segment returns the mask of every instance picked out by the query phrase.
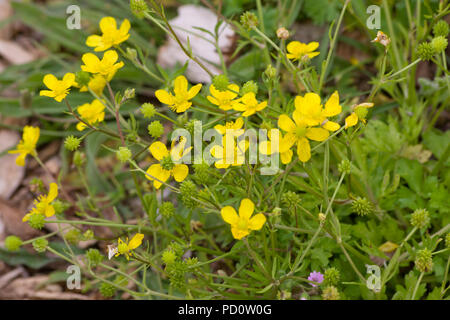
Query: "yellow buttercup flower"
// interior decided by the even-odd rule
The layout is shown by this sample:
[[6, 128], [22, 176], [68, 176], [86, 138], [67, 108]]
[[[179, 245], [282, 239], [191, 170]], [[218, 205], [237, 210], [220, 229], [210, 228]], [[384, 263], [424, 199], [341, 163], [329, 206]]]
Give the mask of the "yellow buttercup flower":
[[212, 156], [216, 158], [215, 167], [219, 169], [225, 169], [231, 166], [239, 166], [245, 163], [245, 153], [249, 145], [248, 141], [243, 139], [237, 142], [233, 134], [225, 134], [222, 138], [222, 145], [216, 145], [212, 147], [210, 151]]
[[[106, 80], [104, 76], [100, 74], [95, 74], [89, 81], [87, 85], [83, 86], [80, 88], [80, 92], [87, 92], [90, 88], [97, 96], [101, 96], [106, 85]], [[76, 87], [80, 87], [80, 85], [76, 83], [75, 84]]]
[[364, 123], [365, 125], [366, 121], [366, 117], [368, 112], [368, 109], [373, 107], [375, 105], [372, 103], [363, 103], [356, 105], [353, 109], [353, 111], [350, 115], [346, 117], [345, 122], [345, 127], [346, 129], [350, 127], [355, 126], [358, 122], [358, 120]]
[[[100, 101], [96, 99], [91, 102], [93, 103], [86, 103], [82, 105], [77, 107], [77, 110], [80, 115], [81, 119], [88, 123], [88, 124], [93, 125], [104, 120], [105, 114], [104, 110], [105, 108], [104, 104]], [[76, 125], [77, 130], [82, 131], [86, 128], [86, 123], [80, 122]]]
[[112, 50], [109, 50], [104, 53], [102, 60], [99, 59], [95, 54], [91, 53], [87, 53], [82, 56], [82, 60], [84, 64], [80, 67], [83, 71], [95, 74], [99, 74], [105, 77], [106, 80], [109, 81], [113, 78], [118, 69], [122, 68], [125, 63], [121, 62], [115, 63], [118, 59], [118, 55], [116, 51]]
[[286, 143], [285, 139], [282, 134], [278, 129], [272, 129], [272, 130], [276, 130], [278, 133], [278, 143], [273, 143], [272, 138], [272, 132], [270, 129], [268, 132], [268, 140], [260, 142], [259, 146], [259, 150], [262, 154], [269, 155], [273, 154], [274, 153], [280, 153], [280, 154], [280, 159], [283, 164], [287, 164], [291, 162], [292, 160], [293, 152], [290, 148], [284, 152], [280, 152], [280, 146]]
[[301, 59], [305, 56], [310, 59], [320, 54], [320, 52], [315, 52], [315, 50], [319, 47], [319, 43], [317, 42], [311, 42], [307, 44], [297, 41], [293, 41], [288, 44], [286, 48], [288, 52], [287, 57], [288, 59], [297, 60]]
[[[162, 183], [167, 181], [172, 175], [177, 182], [182, 182], [187, 177], [189, 170], [187, 165], [179, 163], [181, 159], [189, 153], [192, 148], [193, 147], [185, 148], [186, 141], [185, 138], [181, 138], [180, 142], [176, 145], [172, 144], [171, 151], [169, 152], [163, 143], [158, 141], [153, 143], [149, 148], [149, 150], [155, 159], [160, 163], [151, 165], [146, 172], [151, 176], [146, 176], [146, 178], [153, 182], [154, 187], [157, 189], [161, 188]], [[155, 180], [151, 177], [157, 178]]]
[[261, 229], [266, 221], [266, 218], [264, 214], [260, 213], [257, 214], [252, 217], [254, 210], [254, 203], [250, 199], [246, 198], [241, 201], [239, 209], [239, 216], [233, 207], [229, 206], [224, 207], [221, 211], [221, 215], [224, 221], [231, 225], [231, 230], [232, 234], [235, 239], [239, 240], [248, 235], [252, 231]]
[[86, 41], [86, 45], [90, 47], [95, 47], [94, 51], [98, 52], [100, 51], [104, 51], [112, 47], [116, 46], [125, 41], [130, 37], [129, 31], [130, 29], [130, 23], [128, 19], [124, 19], [119, 29], [117, 27], [116, 20], [112, 17], [105, 17], [101, 19], [99, 25], [103, 35], [92, 35], [88, 37]]
[[329, 132], [323, 128], [317, 127], [314, 128], [309, 126], [304, 119], [302, 119], [297, 109], [293, 114], [293, 122], [288, 115], [284, 114], [280, 115], [278, 122], [278, 127], [287, 132], [283, 139], [282, 143], [280, 143], [279, 152], [282, 153], [286, 152], [295, 144], [297, 144], [297, 154], [301, 162], [307, 162], [311, 157], [310, 145], [308, 139], [316, 141], [325, 141], [329, 136]]
[[31, 211], [23, 217], [22, 221], [24, 222], [28, 221], [31, 215], [37, 214], [41, 214], [47, 217], [52, 217], [55, 213], [55, 209], [52, 204], [58, 195], [58, 187], [56, 183], [51, 183], [49, 189], [48, 195], [39, 195], [38, 199], [34, 200], [34, 205], [35, 205]]
[[209, 90], [212, 96], [207, 96], [207, 98], [212, 104], [217, 105], [221, 109], [227, 111], [233, 109], [234, 104], [235, 104], [239, 101], [234, 99], [238, 96], [239, 90], [239, 86], [235, 84], [230, 84], [227, 91], [220, 91], [216, 89], [214, 85], [210, 85]]
[[117, 252], [115, 255], [116, 257], [121, 255], [125, 255], [126, 259], [129, 260], [130, 256], [134, 255], [133, 250], [139, 247], [142, 243], [143, 237], [144, 239], [144, 234], [138, 233], [133, 236], [133, 237], [129, 242], [127, 237], [125, 242], [120, 238], [118, 239]]
[[303, 121], [310, 127], [319, 125], [330, 131], [336, 131], [341, 127], [338, 123], [328, 120], [328, 118], [337, 115], [343, 110], [339, 102], [339, 95], [336, 90], [327, 101], [324, 107], [321, 104], [320, 96], [314, 93], [307, 93], [304, 97], [298, 96], [295, 99], [295, 106], [296, 110], [294, 111], [298, 116]]
[[246, 117], [250, 116], [254, 114], [258, 111], [260, 111], [267, 107], [267, 101], [259, 102], [257, 100], [254, 92], [249, 92], [244, 95], [239, 101], [239, 103], [234, 104], [234, 110], [239, 111], [243, 111], [242, 116]]
[[36, 145], [38, 141], [40, 135], [40, 131], [39, 127], [25, 126], [23, 132], [22, 139], [17, 146], [17, 149], [8, 151], [8, 153], [14, 154], [18, 153], [19, 154], [16, 160], [16, 164], [20, 166], [25, 166], [25, 159], [28, 154], [35, 156], [36, 154]]
[[64, 75], [63, 80], [58, 80], [54, 75], [50, 74], [45, 75], [43, 79], [43, 83], [51, 90], [40, 90], [40, 96], [45, 96], [53, 98], [57, 101], [60, 102], [67, 96], [70, 90], [69, 89], [74, 85], [75, 81], [75, 75], [72, 73], [68, 73]]
[[232, 121], [228, 122], [227, 121], [225, 125], [218, 125], [214, 126], [214, 130], [215, 128], [220, 134], [225, 135], [226, 133], [231, 134], [237, 137], [238, 136], [242, 135], [245, 131], [242, 129], [244, 122], [243, 118], [239, 117], [236, 121]]
[[160, 102], [168, 105], [174, 112], [180, 113], [185, 111], [190, 108], [192, 104], [189, 100], [193, 99], [197, 95], [201, 88], [203, 84], [198, 84], [194, 86], [188, 90], [188, 82], [186, 78], [182, 75], [177, 77], [174, 81], [174, 95], [171, 93], [164, 90], [158, 90], [154, 93]]

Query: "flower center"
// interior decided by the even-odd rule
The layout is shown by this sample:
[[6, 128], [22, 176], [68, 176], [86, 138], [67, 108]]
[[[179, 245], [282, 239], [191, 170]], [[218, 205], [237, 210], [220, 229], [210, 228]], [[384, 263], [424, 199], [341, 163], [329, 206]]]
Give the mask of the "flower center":
[[160, 161], [160, 163], [161, 167], [165, 170], [169, 171], [174, 168], [174, 164], [170, 155], [166, 156]]
[[128, 252], [128, 247], [126, 243], [120, 243], [118, 246], [118, 251], [120, 254], [124, 254], [124, 253]]
[[295, 130], [295, 136], [298, 138], [303, 138], [306, 134], [307, 128], [304, 126], [297, 126]]
[[237, 228], [241, 230], [247, 230], [248, 228], [248, 223], [245, 219], [241, 218], [240, 218], [237, 225]]

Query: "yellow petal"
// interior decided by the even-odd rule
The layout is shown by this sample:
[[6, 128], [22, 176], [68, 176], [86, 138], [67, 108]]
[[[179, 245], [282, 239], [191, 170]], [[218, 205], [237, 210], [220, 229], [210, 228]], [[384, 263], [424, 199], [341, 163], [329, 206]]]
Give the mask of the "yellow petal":
[[92, 35], [88, 37], [86, 41], [86, 45], [90, 47], [98, 47], [102, 45], [103, 44], [102, 37], [97, 35]]
[[287, 133], [281, 140], [280, 138], [279, 148], [279, 152], [282, 153], [286, 152], [289, 150], [290, 150], [297, 140], [296, 136], [292, 133]]
[[325, 108], [323, 114], [326, 117], [331, 117], [341, 113], [342, 109], [342, 108], [339, 103], [339, 95], [337, 91], [335, 91], [328, 100], [325, 105]]
[[15, 161], [16, 163], [16, 165], [20, 166], [24, 166], [25, 164], [25, 160], [27, 153], [23, 152], [21, 152], [17, 157]]
[[45, 96], [53, 98], [55, 97], [55, 95], [54, 91], [46, 90], [41, 90], [40, 92], [40, 96]]
[[166, 146], [161, 142], [159, 141], [157, 141], [153, 143], [152, 144], [149, 148], [149, 150], [153, 156], [153, 157], [159, 161], [160, 161], [165, 157], [169, 155], [169, 153]]
[[173, 105], [175, 101], [175, 99], [171, 94], [164, 90], [157, 90], [155, 93], [155, 95], [160, 102], [169, 105]]
[[357, 117], [356, 113], [352, 112], [347, 118], [346, 116], [345, 123], [345, 128], [351, 127], [356, 125], [358, 121], [358, 117]]
[[137, 234], [133, 236], [133, 237], [130, 241], [128, 245], [129, 250], [132, 250], [140, 246], [144, 237], [144, 234], [138, 233]]
[[315, 50], [319, 47], [319, 43], [317, 42], [311, 42], [306, 45], [306, 50], [307, 52], [311, 52]]
[[[187, 91], [188, 83], [186, 78], [185, 77], [181, 75], [182, 76], [178, 76], [174, 81], [174, 92], [176, 96], [180, 95], [184, 95]], [[201, 88], [201, 85], [200, 86]]]
[[309, 92], [310, 93], [306, 93], [302, 100], [300, 98], [299, 107], [296, 106], [296, 109], [300, 110], [301, 113], [305, 115], [312, 116], [316, 115], [317, 114], [321, 111], [321, 100], [319, 95], [315, 93]]
[[306, 162], [311, 158], [310, 147], [309, 141], [305, 138], [303, 138], [299, 140], [297, 144], [297, 154], [299, 158], [300, 161], [305, 162]]
[[44, 75], [43, 82], [49, 89], [54, 90], [58, 85], [58, 80], [55, 76], [51, 74]]
[[130, 26], [130, 21], [128, 19], [124, 19], [124, 20], [121, 25], [119, 30], [122, 35], [127, 34], [129, 32], [131, 25]]
[[202, 84], [198, 84], [194, 86], [188, 91], [188, 100], [189, 100], [195, 97], [201, 89], [202, 88]]
[[187, 176], [189, 172], [188, 166], [184, 164], [177, 164], [179, 165], [175, 165], [172, 172], [175, 180], [178, 182], [182, 182]]
[[315, 141], [322, 141], [326, 140], [329, 136], [329, 131], [326, 130], [322, 128], [309, 128], [306, 133], [307, 138], [308, 138]]
[[63, 82], [66, 87], [71, 87], [75, 82], [75, 74], [71, 73], [66, 73], [63, 78]]
[[235, 239], [240, 240], [249, 234], [249, 231], [247, 230], [243, 230], [236, 228], [232, 227], [231, 230], [232, 234]]
[[293, 151], [291, 150], [289, 150], [280, 154], [281, 161], [283, 164], [287, 164], [291, 162], [292, 161]]
[[297, 53], [300, 49], [301, 47], [301, 43], [297, 41], [293, 41], [289, 43], [286, 48], [288, 52], [293, 53]]
[[221, 215], [223, 220], [227, 223], [234, 225], [238, 222], [239, 218], [234, 208], [230, 206], [227, 206], [221, 209]]
[[334, 131], [332, 132], [337, 131], [340, 127], [341, 126], [337, 123], [332, 121], [326, 121], [326, 122], [322, 127], [327, 130], [330, 131]]
[[116, 20], [112, 17], [106, 17], [102, 18], [99, 24], [101, 30], [103, 34], [109, 34], [114, 33], [117, 29]]
[[49, 188], [49, 192], [47, 196], [47, 200], [48, 202], [52, 202], [58, 195], [58, 187], [56, 183], [51, 183]]
[[264, 214], [261, 213], [257, 214], [249, 220], [249, 228], [252, 230], [260, 230], [263, 226], [266, 221], [266, 218]]
[[45, 208], [45, 213], [44, 213], [46, 217], [50, 217], [54, 215], [55, 214], [55, 210], [53, 206], [51, 205], [47, 205], [46, 210]]
[[275, 152], [276, 151], [272, 150], [271, 142], [267, 140], [268, 141], [264, 141], [260, 142], [259, 146], [259, 150], [261, 154], [268, 155], [269, 155]]
[[107, 63], [111, 65], [113, 65], [118, 59], [118, 53], [114, 50], [109, 50], [105, 52], [103, 57], [102, 62]]
[[250, 219], [250, 218], [254, 211], [254, 204], [251, 199], [246, 198], [241, 201], [239, 209], [239, 216], [242, 218], [246, 219]]
[[291, 132], [295, 130], [296, 127], [294, 122], [285, 114], [281, 114], [278, 120], [278, 127], [287, 132]]
[[[161, 166], [160, 164], [152, 164], [147, 171], [146, 179], [153, 181], [153, 186], [157, 189], [161, 188], [162, 183], [159, 181], [166, 182], [170, 176], [170, 171], [164, 170]], [[153, 177], [155, 178], [157, 179], [153, 179]]]

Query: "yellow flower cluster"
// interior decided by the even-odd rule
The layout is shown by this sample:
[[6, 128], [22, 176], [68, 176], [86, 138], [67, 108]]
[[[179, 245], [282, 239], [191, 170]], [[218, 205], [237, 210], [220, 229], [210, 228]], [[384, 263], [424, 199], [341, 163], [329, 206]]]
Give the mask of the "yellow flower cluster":
[[55, 213], [55, 209], [52, 203], [58, 195], [58, 187], [56, 183], [51, 183], [50, 186], [48, 195], [43, 195], [39, 196], [39, 198], [34, 201], [34, 205], [35, 205], [31, 211], [22, 218], [24, 222], [28, 221], [32, 215], [40, 214], [49, 217], [53, 216]]

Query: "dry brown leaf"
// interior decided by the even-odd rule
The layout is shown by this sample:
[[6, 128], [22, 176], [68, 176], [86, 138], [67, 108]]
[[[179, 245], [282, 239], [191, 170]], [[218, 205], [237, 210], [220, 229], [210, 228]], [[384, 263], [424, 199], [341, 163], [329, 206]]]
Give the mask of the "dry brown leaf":
[[12, 41], [0, 40], [0, 54], [5, 60], [14, 65], [18, 65], [28, 63], [34, 60], [36, 57], [28, 51], [23, 48], [23, 47]]
[[[0, 0], [0, 22], [2, 22], [12, 16], [13, 12], [10, 2], [10, 0]], [[11, 31], [11, 26], [8, 24], [0, 29], [0, 39], [2, 39], [7, 40], [11, 38], [12, 30]], [[1, 71], [1, 66], [0, 68], [0, 73]]]
[[[214, 41], [214, 38], [210, 35], [195, 28], [203, 28], [213, 33], [218, 19], [215, 13], [204, 7], [193, 5], [183, 5], [178, 8], [178, 16], [169, 22], [180, 40], [187, 49], [188, 42], [192, 50], [192, 54], [200, 59], [203, 64], [214, 74], [218, 74], [222, 71], [215, 66], [220, 64], [220, 58], [214, 45], [208, 41]], [[183, 65], [189, 60], [175, 40], [169, 37], [167, 43], [159, 49], [157, 63], [164, 68], [171, 68], [178, 64]], [[222, 52], [229, 52], [234, 43], [234, 32], [228, 24], [224, 23], [220, 26], [218, 44]], [[196, 62], [190, 61], [186, 71], [186, 75], [191, 81], [209, 83], [211, 79], [207, 72], [202, 69]]]
[[43, 234], [39, 231], [31, 228], [28, 224], [23, 222], [22, 219], [25, 214], [12, 207], [9, 203], [5, 201], [0, 199], [0, 219], [3, 223], [5, 227], [5, 233], [15, 235], [19, 237], [23, 240], [27, 240]]

